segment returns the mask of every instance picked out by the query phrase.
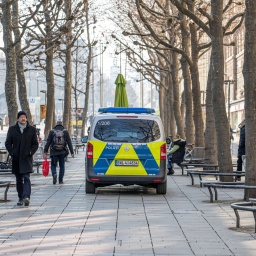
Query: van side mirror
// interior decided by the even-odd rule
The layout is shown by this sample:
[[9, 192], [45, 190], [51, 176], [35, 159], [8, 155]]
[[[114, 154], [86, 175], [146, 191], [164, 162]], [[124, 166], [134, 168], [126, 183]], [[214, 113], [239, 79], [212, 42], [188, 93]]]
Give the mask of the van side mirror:
[[87, 143], [88, 139], [88, 136], [84, 136], [82, 139], [82, 143]]

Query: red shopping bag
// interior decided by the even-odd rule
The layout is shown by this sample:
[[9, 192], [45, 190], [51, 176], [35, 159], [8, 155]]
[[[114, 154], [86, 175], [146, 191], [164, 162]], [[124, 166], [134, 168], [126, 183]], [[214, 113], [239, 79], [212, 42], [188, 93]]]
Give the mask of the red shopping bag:
[[45, 159], [42, 164], [42, 172], [45, 177], [48, 176], [49, 172], [49, 161], [46, 159]]

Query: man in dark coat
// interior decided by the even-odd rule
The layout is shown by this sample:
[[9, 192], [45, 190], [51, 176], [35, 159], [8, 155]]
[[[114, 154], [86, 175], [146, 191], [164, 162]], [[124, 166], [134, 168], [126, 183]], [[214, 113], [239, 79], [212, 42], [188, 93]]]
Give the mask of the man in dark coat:
[[[51, 170], [53, 178], [53, 184], [55, 185], [57, 181], [57, 174], [56, 169], [58, 161], [59, 163], [59, 168], [60, 166], [59, 175], [59, 184], [63, 184], [63, 179], [65, 171], [65, 159], [68, 153], [67, 146], [66, 148], [67, 144], [71, 153], [72, 157], [74, 157], [74, 153], [72, 144], [68, 131], [64, 129], [64, 128], [61, 121], [58, 121], [56, 126], [50, 132], [47, 139], [47, 142], [44, 149], [45, 156], [43, 157], [47, 158], [47, 156], [48, 150], [50, 146], [51, 167]], [[54, 150], [54, 137], [56, 133], [56, 131], [62, 131], [63, 133], [65, 143], [63, 147], [63, 148], [56, 150], [56, 147]]]
[[185, 153], [185, 151], [186, 141], [181, 139], [179, 134], [176, 134], [174, 137], [173, 146], [169, 152], [168, 153], [168, 171], [167, 175], [171, 175], [174, 174], [174, 169], [173, 171], [172, 164], [174, 163], [179, 164], [184, 161], [183, 160]]
[[24, 111], [20, 111], [17, 116], [18, 122], [14, 125], [9, 128], [5, 144], [7, 150], [12, 158], [12, 172], [16, 177], [16, 187], [18, 194], [19, 200], [17, 205], [22, 205], [29, 206], [30, 200], [31, 190], [30, 173], [33, 173], [32, 157], [38, 148], [38, 141], [35, 127], [31, 126], [27, 121], [27, 116]]
[[[238, 156], [237, 163], [237, 171], [242, 171], [242, 165], [243, 163], [242, 156], [245, 155], [245, 120], [243, 120], [240, 124], [239, 126], [240, 130], [240, 136], [238, 148], [238, 154], [237, 158]], [[237, 177], [237, 180], [241, 180], [241, 177]]]

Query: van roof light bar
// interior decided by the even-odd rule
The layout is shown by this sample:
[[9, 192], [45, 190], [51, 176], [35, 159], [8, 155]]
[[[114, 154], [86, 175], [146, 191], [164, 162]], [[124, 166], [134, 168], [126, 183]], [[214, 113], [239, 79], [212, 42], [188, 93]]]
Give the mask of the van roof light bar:
[[106, 108], [99, 108], [98, 112], [101, 113], [130, 113], [141, 114], [145, 113], [146, 114], [151, 114], [155, 113], [155, 110], [152, 108], [135, 108], [119, 107], [110, 107]]

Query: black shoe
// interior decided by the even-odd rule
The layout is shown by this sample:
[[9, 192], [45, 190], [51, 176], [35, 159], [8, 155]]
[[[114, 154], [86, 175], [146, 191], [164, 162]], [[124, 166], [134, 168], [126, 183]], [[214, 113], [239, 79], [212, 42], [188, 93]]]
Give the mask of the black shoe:
[[57, 182], [57, 175], [56, 173], [53, 177], [53, 184], [55, 185]]
[[22, 206], [23, 204], [23, 199], [19, 199], [19, 201], [17, 203], [18, 206]]
[[62, 181], [60, 181], [59, 184], [64, 184], [64, 182]]
[[168, 168], [168, 172], [167, 175], [173, 175], [175, 173], [173, 169], [172, 168]]
[[28, 198], [26, 198], [22, 201], [24, 202], [24, 206], [29, 206], [30, 202], [30, 199]]

